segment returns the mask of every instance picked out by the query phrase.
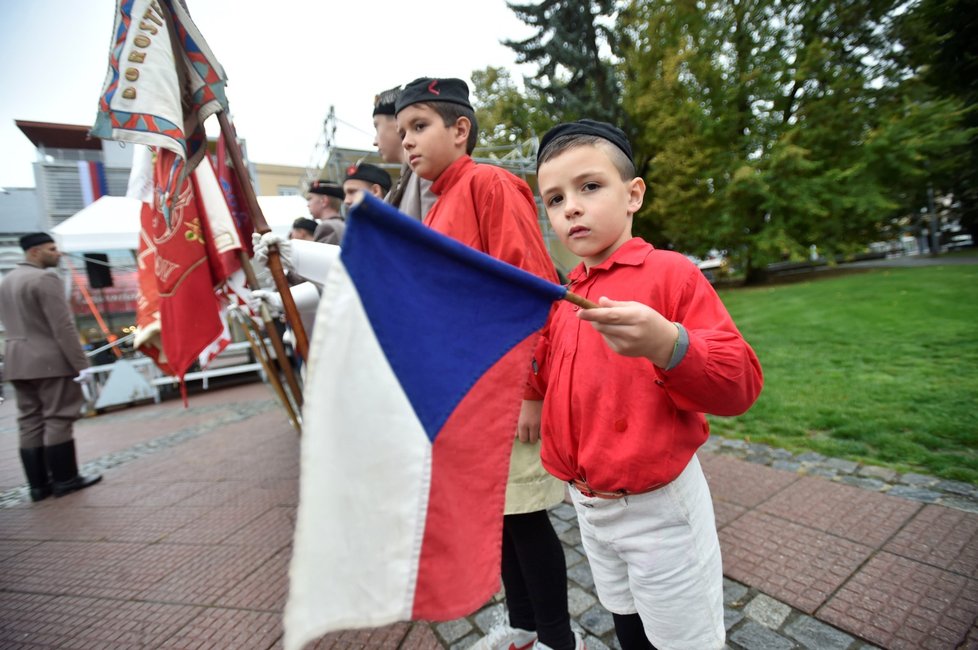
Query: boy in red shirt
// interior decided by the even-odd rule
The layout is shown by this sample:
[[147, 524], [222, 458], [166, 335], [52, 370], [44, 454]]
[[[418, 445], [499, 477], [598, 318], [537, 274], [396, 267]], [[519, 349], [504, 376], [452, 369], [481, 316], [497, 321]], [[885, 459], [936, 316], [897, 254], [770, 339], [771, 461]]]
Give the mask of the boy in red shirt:
[[[533, 194], [525, 182], [500, 167], [476, 164], [470, 155], [476, 143], [477, 125], [465, 82], [458, 79], [421, 78], [407, 84], [395, 102], [396, 121], [406, 159], [415, 175], [432, 182], [431, 191], [437, 198], [424, 220], [424, 224], [467, 245], [553, 282], [557, 277], [541, 235]], [[502, 621], [472, 648], [478, 650], [529, 650], [531, 646], [545, 650], [583, 650], [583, 644], [571, 630], [567, 602], [566, 565], [561, 545], [545, 510], [563, 500], [564, 486], [547, 474], [540, 464], [538, 439], [515, 441], [507, 486], [502, 546], [502, 577], [509, 607], [509, 625]]]
[[655, 648], [705, 650], [724, 646], [721, 557], [709, 489], [694, 452], [709, 436], [704, 413], [735, 415], [745, 412], [755, 402], [763, 383], [760, 365], [708, 281], [694, 264], [678, 253], [659, 250], [631, 234], [632, 218], [642, 205], [646, 184], [636, 176], [631, 149], [624, 132], [607, 123], [582, 120], [553, 127], [541, 140], [537, 163], [540, 194], [557, 237], [583, 261], [570, 275], [570, 290], [600, 305], [586, 311], [563, 300], [554, 307], [538, 348], [520, 419], [519, 437], [541, 436], [543, 466], [556, 477], [568, 482], [600, 601], [612, 613], [622, 650]]

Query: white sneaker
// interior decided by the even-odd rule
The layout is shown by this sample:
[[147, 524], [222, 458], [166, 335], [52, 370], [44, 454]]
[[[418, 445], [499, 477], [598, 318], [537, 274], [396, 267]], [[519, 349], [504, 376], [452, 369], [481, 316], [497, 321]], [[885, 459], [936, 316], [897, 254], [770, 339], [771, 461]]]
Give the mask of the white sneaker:
[[[581, 634], [575, 631], [574, 633], [575, 641], [575, 650], [587, 650], [583, 640]], [[552, 650], [549, 646], [537, 640], [532, 647], [532, 650]]]
[[501, 621], [490, 629], [488, 634], [471, 646], [469, 650], [531, 650], [537, 640], [536, 632], [511, 627], [506, 621]]

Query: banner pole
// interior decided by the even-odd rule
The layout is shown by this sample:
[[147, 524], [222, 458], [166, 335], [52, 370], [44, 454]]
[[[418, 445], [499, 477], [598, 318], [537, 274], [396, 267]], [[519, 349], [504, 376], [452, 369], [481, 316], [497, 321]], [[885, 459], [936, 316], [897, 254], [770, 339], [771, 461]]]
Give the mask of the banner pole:
[[600, 306], [598, 304], [574, 293], [569, 291], [567, 291], [563, 299], [582, 308], [587, 309], [596, 308]]
[[[301, 423], [296, 409], [302, 406], [297, 403], [293, 406], [294, 402], [290, 401], [275, 367], [271, 364], [269, 356], [261, 340], [260, 332], [253, 331], [254, 325], [249, 316], [240, 315], [240, 321], [246, 337], [256, 357], [262, 366], [276, 394], [279, 398], [294, 429], [301, 434]], [[267, 313], [267, 308], [263, 306], [262, 311]], [[300, 394], [293, 392], [293, 396]]]
[[[257, 232], [263, 234], [271, 230], [263, 215], [249, 177], [246, 172], [244, 160], [233, 129], [224, 111], [219, 111], [217, 115], [236, 174], [247, 205], [249, 214]], [[283, 270], [277, 246], [268, 246], [268, 267], [272, 275], [277, 290], [281, 297], [286, 317], [295, 334], [297, 350], [303, 359], [308, 361], [308, 339]]]
[[[274, 324], [267, 306], [263, 303], [260, 310], [262, 320], [275, 353], [277, 362], [283, 373], [297, 407], [301, 408], [303, 403], [301, 390], [295, 375], [295, 370], [289, 360], [279, 333]], [[252, 266], [245, 252], [242, 249], [239, 253], [242, 267], [249, 285], [253, 288], [258, 288], [258, 282]]]
[[[217, 112], [218, 119], [240, 188], [244, 194], [250, 217], [257, 232], [263, 233], [270, 231], [257, 200], [253, 187], [246, 171], [241, 150], [230, 122], [223, 109]], [[270, 246], [268, 252], [268, 266], [282, 299], [285, 313], [296, 336], [296, 346], [302, 358], [306, 359], [308, 355], [307, 337], [283, 272], [277, 246]], [[263, 305], [262, 312], [268, 336], [273, 343], [280, 366], [288, 369], [285, 374], [293, 393], [297, 405], [301, 406], [301, 395], [292, 368], [277, 330], [269, 325], [271, 316]], [[182, 50], [176, 40], [177, 31], [175, 20], [163, 3], [157, 6], [167, 24], [179, 86], [183, 89], [186, 85], [186, 71], [179, 63], [182, 59]], [[260, 288], [247, 256], [241, 251], [241, 260], [249, 285], [253, 289]]]

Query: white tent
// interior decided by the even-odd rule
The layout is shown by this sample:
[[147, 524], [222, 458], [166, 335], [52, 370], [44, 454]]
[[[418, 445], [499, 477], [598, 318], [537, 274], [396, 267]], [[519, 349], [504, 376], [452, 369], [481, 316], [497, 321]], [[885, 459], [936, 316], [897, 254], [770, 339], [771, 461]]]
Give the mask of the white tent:
[[[113, 250], [134, 250], [138, 247], [141, 203], [136, 198], [104, 196], [53, 228], [52, 232], [61, 250], [67, 253], [98, 252]], [[258, 196], [258, 201], [266, 221], [273, 232], [286, 238], [294, 220], [299, 217], [308, 217], [306, 200], [300, 196]]]

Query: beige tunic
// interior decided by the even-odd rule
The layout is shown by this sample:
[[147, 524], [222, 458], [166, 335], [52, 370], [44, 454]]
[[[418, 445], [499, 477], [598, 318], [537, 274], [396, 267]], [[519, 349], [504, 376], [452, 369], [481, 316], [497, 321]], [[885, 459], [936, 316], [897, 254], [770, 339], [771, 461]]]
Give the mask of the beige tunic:
[[6, 329], [4, 371], [6, 380], [28, 380], [53, 377], [73, 377], [90, 365], [79, 342], [79, 336], [70, 311], [60, 276], [52, 270], [46, 270], [23, 261], [0, 281], [0, 317]]
[[314, 241], [321, 243], [333, 244], [340, 245], [345, 229], [345, 220], [341, 217], [331, 217], [318, 222], [314, 235]]
[[565, 493], [565, 484], [548, 473], [543, 468], [540, 459], [540, 442], [533, 444], [523, 443], [516, 439], [511, 456], [511, 463], [506, 492], [505, 514], [522, 514], [550, 508], [563, 500]]

